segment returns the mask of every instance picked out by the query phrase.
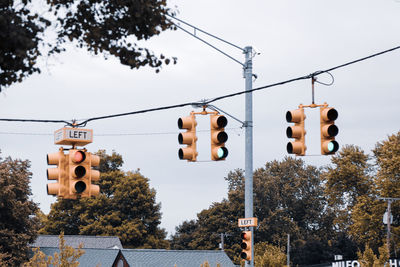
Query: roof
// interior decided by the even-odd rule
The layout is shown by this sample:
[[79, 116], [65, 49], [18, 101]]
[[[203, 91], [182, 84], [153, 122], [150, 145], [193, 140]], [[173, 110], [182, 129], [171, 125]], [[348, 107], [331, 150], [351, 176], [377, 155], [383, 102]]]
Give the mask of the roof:
[[218, 263], [222, 267], [235, 267], [235, 266], [224, 251], [218, 250], [171, 250], [149, 249], [122, 249], [121, 252], [130, 266], [139, 267], [174, 267], [176, 264], [176, 267], [198, 267], [202, 264], [207, 261], [209, 265], [215, 267]]
[[[108, 266], [112, 266], [117, 256], [120, 251], [119, 249], [97, 249], [86, 248], [84, 249], [85, 253], [78, 259], [80, 266], [89, 266], [87, 267], [96, 266], [103, 266], [107, 267]], [[59, 253], [59, 249], [54, 247], [40, 247], [40, 250], [48, 256], [53, 256], [55, 252]]]
[[[122, 249], [122, 245], [118, 237], [114, 236], [95, 236], [73, 235], [64, 235], [65, 244], [74, 248], [78, 247], [81, 242], [84, 248], [116, 249]], [[59, 248], [59, 235], [39, 235], [34, 243], [29, 246], [34, 247], [48, 247]]]

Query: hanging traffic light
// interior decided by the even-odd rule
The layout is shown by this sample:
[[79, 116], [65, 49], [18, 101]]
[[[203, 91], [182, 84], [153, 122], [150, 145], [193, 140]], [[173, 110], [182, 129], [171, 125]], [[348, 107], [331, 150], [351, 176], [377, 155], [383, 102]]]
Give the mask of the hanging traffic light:
[[180, 144], [185, 144], [188, 146], [184, 148], [180, 148], [178, 152], [179, 159], [183, 160], [184, 159], [194, 162], [198, 159], [197, 158], [198, 153], [196, 149], [197, 136], [196, 135], [196, 128], [197, 124], [194, 113], [193, 115], [192, 113], [191, 115], [187, 117], [183, 117], [178, 119], [178, 128], [181, 129], [186, 129], [187, 131], [183, 133], [179, 133], [178, 138], [179, 145]]
[[329, 107], [325, 106], [320, 108], [320, 119], [321, 141], [321, 154], [326, 155], [333, 154], [339, 150], [339, 144], [335, 141], [335, 137], [339, 131], [338, 127], [334, 124], [336, 119], [338, 118], [338, 113], [336, 109]]
[[71, 149], [69, 155], [69, 191], [70, 195], [74, 198], [81, 197], [87, 197], [99, 195], [100, 189], [98, 185], [93, 185], [91, 181], [97, 181], [100, 177], [100, 172], [96, 170], [92, 170], [91, 167], [98, 166], [100, 161], [99, 157], [83, 150]]
[[240, 247], [241, 245], [242, 250], [240, 255], [242, 259], [249, 261], [251, 261], [252, 257], [251, 258], [252, 246], [251, 247], [252, 232], [250, 231], [244, 231], [242, 232], [241, 233], [241, 237], [242, 241]]
[[224, 129], [228, 122], [226, 117], [222, 115], [216, 114], [212, 114], [211, 116], [210, 114], [211, 134], [211, 159], [215, 161], [221, 160], [225, 160], [225, 159], [228, 155], [228, 150], [225, 146], [225, 142], [228, 140], [228, 136]]
[[299, 156], [304, 156], [306, 151], [305, 138], [306, 131], [305, 130], [305, 126], [304, 122], [306, 117], [304, 113], [304, 108], [300, 108], [292, 111], [287, 111], [286, 118], [287, 122], [293, 122], [296, 124], [293, 126], [289, 126], [286, 131], [287, 138], [295, 138], [295, 141], [292, 141], [287, 144], [287, 152], [290, 154], [295, 154]]
[[47, 180], [57, 180], [57, 183], [51, 183], [47, 184], [47, 195], [55, 195], [59, 197], [67, 198], [69, 194], [68, 193], [68, 160], [62, 149], [60, 151], [55, 153], [47, 154], [47, 165], [57, 165], [57, 168], [51, 168], [47, 169]]

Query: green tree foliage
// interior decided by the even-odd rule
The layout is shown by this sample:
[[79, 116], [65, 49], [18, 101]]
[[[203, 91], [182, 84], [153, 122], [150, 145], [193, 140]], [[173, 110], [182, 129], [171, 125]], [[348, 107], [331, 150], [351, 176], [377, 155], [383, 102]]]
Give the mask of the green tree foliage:
[[325, 194], [328, 200], [329, 207], [333, 209], [336, 216], [335, 223], [340, 225], [340, 229], [345, 229], [350, 223], [350, 216], [352, 208], [357, 204], [358, 197], [373, 194], [372, 179], [370, 175], [372, 165], [369, 164], [369, 156], [364, 153], [359, 147], [351, 145], [352, 146], [345, 146], [335, 155], [331, 159], [332, 165], [327, 167], [321, 177], [326, 183], [325, 190]]
[[41, 53], [39, 48], [43, 40], [43, 33], [46, 27], [51, 23], [36, 13], [30, 11], [29, 4], [32, 0], [23, 0], [19, 1], [7, 0], [1, 0], [0, 3], [0, 93], [3, 86], [7, 86], [17, 82], [21, 82], [23, 78], [41, 70], [36, 65], [37, 60]]
[[367, 244], [363, 252], [359, 251], [357, 253], [358, 261], [360, 262], [361, 266], [362, 267], [378, 267], [385, 266], [385, 264], [389, 259], [388, 251], [387, 251], [386, 247], [380, 247], [379, 250], [379, 256], [376, 256], [371, 248]]
[[[107, 57], [111, 55], [117, 57], [121, 63], [132, 68], [139, 68], [143, 66], [150, 66], [158, 72], [163, 64], [176, 63], [176, 58], [167, 58], [163, 55], [156, 55], [146, 47], [138, 45], [138, 41], [148, 39], [166, 30], [175, 28], [167, 16], [176, 14], [167, 7], [166, 0], [95, 0], [91, 1], [81, 0], [74, 1], [68, 0], [40, 0], [34, 1], [34, 7], [31, 0], [0, 0], [0, 92], [2, 87], [10, 85], [16, 82], [21, 82], [23, 78], [40, 71], [37, 61], [44, 51], [49, 55], [65, 51], [65, 43], [70, 42], [85, 48], [90, 52], [95, 54], [102, 53]], [[51, 39], [55, 34], [56, 40]], [[46, 18], [39, 14], [46, 14]], [[31, 11], [40, 8], [37, 12]]]
[[265, 242], [260, 242], [255, 245], [255, 258], [254, 256], [255, 267], [280, 267], [285, 266], [287, 258], [286, 259], [286, 255], [283, 251], [282, 248], [269, 244]]
[[8, 265], [1, 266], [18, 266], [27, 260], [28, 256], [28, 244], [35, 240], [37, 233], [36, 225], [37, 221], [35, 214], [38, 208], [36, 204], [30, 200], [31, 190], [29, 186], [29, 182], [32, 174], [29, 170], [30, 166], [30, 161], [14, 160], [9, 157], [5, 159], [0, 158], [0, 248], [0, 260]]
[[132, 0], [128, 1], [124, 0], [94, 0], [90, 1], [80, 0], [75, 1], [65, 0], [49, 0], [50, 5], [50, 9], [57, 17], [60, 24], [58, 35], [58, 40], [60, 44], [66, 41], [75, 41], [79, 47], [86, 47], [88, 51], [92, 52], [96, 54], [105, 52], [118, 58], [122, 64], [127, 65], [132, 68], [137, 68], [147, 65], [156, 69], [157, 73], [162, 63], [169, 64], [170, 60], [162, 55], [156, 56], [149, 49], [138, 46], [136, 42], [131, 38], [134, 37], [138, 40], [146, 40], [168, 29], [175, 28], [166, 15], [173, 15], [173, 12], [167, 7], [166, 0]]
[[[400, 130], [399, 132], [390, 136], [385, 140], [381, 142], [378, 142], [373, 151], [376, 164], [376, 177], [375, 181], [377, 194], [380, 197], [400, 198]], [[393, 221], [394, 223], [391, 228], [393, 243], [395, 244], [394, 248], [399, 247], [400, 245], [400, 201], [394, 201], [391, 206], [391, 212], [393, 216]], [[382, 220], [384, 209], [382, 206], [379, 213], [375, 215]], [[386, 208], [387, 206], [386, 202], [381, 201], [380, 204]]]
[[160, 205], [155, 202], [156, 194], [155, 190], [149, 187], [149, 180], [141, 175], [138, 171], [134, 172], [125, 172], [120, 169], [123, 162], [121, 155], [114, 152], [112, 155], [107, 155], [104, 150], [97, 153], [101, 157], [100, 168], [102, 172], [99, 183], [101, 190], [100, 196], [94, 198], [88, 198], [77, 200], [58, 199], [51, 207], [51, 209], [41, 233], [50, 234], [59, 234], [62, 230], [65, 234], [72, 235], [97, 235], [118, 236], [124, 247], [135, 248], [167, 248], [169, 244], [165, 239], [166, 233], [164, 229], [159, 228], [161, 218]]
[[[378, 248], [383, 245], [385, 238], [385, 226], [382, 222], [382, 218], [386, 208], [386, 203], [377, 197], [392, 197], [396, 198], [400, 197], [400, 131], [399, 133], [389, 136], [388, 139], [378, 143], [373, 151], [373, 156], [369, 157], [359, 148], [355, 146], [346, 146], [336, 155], [332, 157], [333, 166], [329, 167], [322, 176], [326, 184], [325, 193], [329, 202], [329, 207], [334, 211], [336, 231], [346, 236], [347, 243], [356, 242], [357, 246], [353, 250], [360, 250], [367, 246], [375, 253], [378, 253]], [[398, 224], [400, 221], [400, 203], [392, 202], [392, 213], [394, 217], [394, 224], [391, 229], [394, 244], [399, 244], [400, 227]]]
[[[328, 246], [327, 242], [320, 233], [330, 226], [322, 214], [326, 203], [323, 197], [323, 190], [319, 178], [319, 170], [312, 166], [305, 165], [301, 159], [294, 159], [289, 157], [281, 161], [267, 162], [264, 168], [257, 169], [254, 174], [254, 196], [255, 215], [259, 220], [259, 226], [255, 235], [255, 242], [266, 242], [280, 246], [286, 243], [288, 232], [293, 238], [293, 260], [300, 264], [305, 260], [318, 262], [322, 259], [331, 256], [324, 253], [324, 247]], [[242, 170], [236, 170], [229, 173], [227, 177], [229, 193], [228, 198], [218, 203], [213, 203], [210, 208], [202, 211], [197, 215], [197, 220], [186, 222], [176, 228], [176, 233], [172, 237], [171, 247], [178, 249], [217, 249], [220, 238], [220, 233], [229, 233], [225, 241], [225, 251], [237, 264], [241, 261], [238, 256], [240, 251], [240, 230], [237, 226], [238, 218], [242, 218], [244, 213], [244, 176]], [[310, 249], [311, 244], [319, 250], [314, 255]]]
[[83, 244], [80, 244], [76, 250], [72, 247], [65, 245], [64, 235], [62, 232], [59, 237], [60, 240], [59, 245], [59, 253], [55, 252], [53, 256], [46, 256], [42, 251], [41, 253], [40, 248], [34, 248], [33, 250], [34, 254], [30, 260], [30, 261], [24, 264], [24, 267], [45, 267], [49, 266], [60, 267], [79, 267], [79, 263], [78, 259], [86, 252], [82, 250]]

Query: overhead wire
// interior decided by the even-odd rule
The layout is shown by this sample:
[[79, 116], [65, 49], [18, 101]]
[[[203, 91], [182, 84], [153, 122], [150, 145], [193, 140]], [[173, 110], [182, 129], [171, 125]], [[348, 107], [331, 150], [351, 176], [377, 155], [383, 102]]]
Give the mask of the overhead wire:
[[0, 118], [0, 121], [27, 122], [59, 123], [64, 123], [71, 126], [75, 127], [86, 126], [86, 124], [92, 121], [125, 116], [157, 111], [179, 108], [187, 106], [205, 106], [211, 103], [224, 99], [228, 98], [258, 91], [274, 87], [279, 86], [297, 81], [316, 78], [315, 77], [325, 73], [329, 73], [337, 69], [345, 67], [375, 57], [400, 49], [400, 45], [359, 59], [358, 59], [320, 71], [317, 71], [313, 73], [295, 78], [271, 84], [255, 88], [249, 90], [241, 91], [216, 97], [210, 100], [206, 100], [195, 102], [190, 102], [172, 105], [129, 112], [102, 116], [89, 118], [79, 123], [72, 123], [65, 120], [48, 120], [26, 119], [18, 119]]

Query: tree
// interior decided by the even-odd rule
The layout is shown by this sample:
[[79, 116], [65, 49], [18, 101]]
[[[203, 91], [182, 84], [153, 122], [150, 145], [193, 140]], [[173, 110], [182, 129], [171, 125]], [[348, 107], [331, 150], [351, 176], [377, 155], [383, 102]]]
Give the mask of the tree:
[[255, 252], [254, 250], [255, 255], [254, 257], [255, 267], [280, 267], [285, 266], [286, 260], [286, 255], [282, 250], [282, 248], [272, 245], [269, 244], [265, 242], [260, 242], [255, 245]]
[[[131, 68], [138, 68], [142, 66], [148, 65], [154, 68], [158, 71], [163, 62], [168, 65], [171, 60], [161, 55], [157, 58], [149, 49], [138, 46], [131, 38], [133, 35], [138, 40], [146, 40], [168, 29], [174, 29], [172, 22], [168, 19], [167, 15], [175, 15], [169, 8], [166, 7], [166, 0], [149, 0], [145, 1], [139, 0], [96, 0], [90, 1], [80, 0], [76, 1], [64, 0], [50, 0], [50, 10], [55, 13], [59, 22], [58, 40], [60, 44], [67, 41], [75, 41], [79, 47], [86, 47], [88, 51], [92, 52], [96, 54], [105, 52], [118, 58], [122, 64], [127, 65]], [[173, 58], [175, 64], [177, 59]]]
[[83, 244], [81, 243], [76, 250], [73, 247], [65, 245], [64, 235], [62, 232], [59, 236], [60, 241], [59, 244], [59, 253], [55, 252], [53, 256], [46, 256], [42, 251], [41, 253], [40, 248], [34, 248], [33, 250], [34, 254], [30, 260], [30, 261], [24, 264], [24, 267], [45, 267], [50, 265], [56, 267], [78, 267], [79, 263], [78, 259], [86, 252], [82, 250]]
[[385, 263], [387, 263], [389, 259], [388, 251], [387, 251], [386, 247], [380, 247], [379, 250], [379, 257], [375, 255], [372, 249], [367, 244], [365, 247], [364, 252], [358, 251], [357, 253], [358, 259], [362, 267], [376, 267], [385, 266]]
[[32, 1], [30, 0], [23, 0], [19, 1], [7, 0], [1, 0], [0, 3], [0, 93], [3, 86], [7, 86], [17, 82], [21, 82], [23, 78], [41, 70], [36, 66], [37, 58], [41, 55], [40, 46], [43, 41], [43, 33], [46, 27], [50, 25], [50, 22], [34, 12], [30, 11], [28, 4]]
[[[254, 216], [259, 219], [259, 225], [255, 237], [255, 243], [264, 242], [279, 246], [285, 245], [287, 240], [287, 234], [291, 234], [293, 242], [292, 246], [294, 254], [292, 259], [296, 264], [309, 263], [317, 263], [332, 256], [323, 252], [324, 247], [328, 247], [328, 241], [322, 232], [333, 227], [323, 215], [326, 204], [323, 194], [323, 190], [319, 176], [319, 170], [312, 166], [307, 165], [301, 160], [288, 157], [281, 161], [267, 162], [264, 168], [257, 169], [254, 174], [254, 205], [255, 209]], [[237, 226], [237, 220], [244, 216], [244, 176], [242, 170], [238, 169], [229, 173], [227, 177], [229, 193], [228, 198], [212, 205], [198, 214], [196, 221], [186, 222], [176, 228], [176, 234], [172, 236], [171, 248], [200, 249], [218, 249], [219, 233], [229, 233], [225, 241], [227, 254], [238, 264], [240, 261], [239, 257], [240, 247], [240, 230]], [[314, 253], [305, 245], [308, 241], [314, 241], [317, 245], [313, 249], [318, 249], [318, 253]]]
[[371, 174], [372, 167], [369, 161], [370, 157], [364, 153], [362, 149], [356, 146], [350, 145], [349, 146], [345, 146], [335, 155], [331, 159], [332, 165], [326, 167], [321, 177], [325, 182], [325, 192], [329, 205], [334, 211], [336, 215], [335, 224], [339, 224], [340, 230], [345, 231], [347, 227], [351, 224], [351, 210], [357, 203], [359, 197], [369, 195], [374, 193], [373, 182]]
[[0, 156], [0, 247], [0, 257], [1, 261], [5, 262], [10, 266], [18, 266], [27, 260], [28, 256], [28, 244], [35, 240], [37, 233], [36, 225], [37, 221], [35, 214], [38, 208], [36, 204], [28, 198], [31, 194], [31, 190], [29, 186], [29, 182], [32, 174], [29, 170], [30, 166], [30, 161], [14, 160], [10, 158], [2, 159]]
[[110, 235], [119, 237], [124, 247], [135, 248], [167, 248], [169, 244], [165, 239], [166, 233], [164, 229], [159, 228], [161, 218], [160, 205], [155, 202], [156, 192], [149, 187], [149, 180], [141, 175], [139, 171], [133, 172], [125, 172], [120, 169], [123, 162], [121, 155], [114, 152], [112, 155], [107, 155], [104, 150], [97, 153], [101, 158], [99, 169], [108, 171], [102, 173], [99, 183], [101, 190], [99, 197], [75, 200], [59, 199], [52, 206], [44, 227], [40, 232], [47, 234], [58, 234], [63, 230], [65, 234], [72, 235]]
[[[95, 54], [103, 53], [106, 58], [110, 55], [117, 57], [123, 65], [127, 65], [131, 68], [139, 68], [147, 65], [153, 68], [158, 72], [163, 64], [176, 63], [176, 58], [167, 58], [162, 54], [157, 56], [147, 48], [138, 45], [137, 41], [146, 40], [168, 29], [177, 29], [167, 16], [176, 14], [168, 8], [165, 0], [95, 0], [91, 1], [81, 0], [76, 1], [64, 0], [35, 1], [35, 8], [42, 7], [36, 14], [33, 10], [31, 0], [0, 0], [0, 88], [22, 81], [26, 77], [41, 70], [36, 63], [44, 51], [46, 56], [65, 51], [64, 43], [71, 42]], [[56, 34], [56, 41], [49, 37]], [[38, 14], [47, 14], [47, 18]]]
[[[376, 186], [377, 196], [381, 197], [400, 198], [400, 131], [395, 134], [390, 135], [386, 140], [377, 143], [373, 151], [377, 169], [375, 182]], [[399, 247], [400, 243], [400, 201], [394, 201], [391, 206], [391, 212], [393, 216], [393, 224], [391, 228], [392, 238], [393, 238], [394, 248]], [[380, 201], [381, 208], [379, 213], [374, 214], [379, 218], [382, 219], [383, 214], [386, 207], [386, 202]], [[392, 248], [390, 252], [393, 252]]]

